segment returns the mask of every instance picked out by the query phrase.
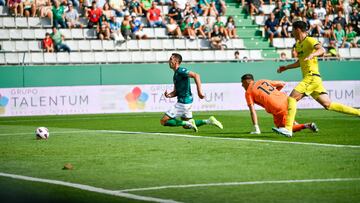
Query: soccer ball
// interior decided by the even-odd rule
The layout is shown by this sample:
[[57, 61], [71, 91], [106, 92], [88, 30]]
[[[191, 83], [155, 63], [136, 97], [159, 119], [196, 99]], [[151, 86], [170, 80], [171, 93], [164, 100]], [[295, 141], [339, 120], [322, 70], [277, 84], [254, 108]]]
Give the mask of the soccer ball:
[[37, 140], [38, 139], [48, 139], [49, 135], [49, 132], [47, 128], [45, 127], [41, 127], [37, 128], [35, 132]]

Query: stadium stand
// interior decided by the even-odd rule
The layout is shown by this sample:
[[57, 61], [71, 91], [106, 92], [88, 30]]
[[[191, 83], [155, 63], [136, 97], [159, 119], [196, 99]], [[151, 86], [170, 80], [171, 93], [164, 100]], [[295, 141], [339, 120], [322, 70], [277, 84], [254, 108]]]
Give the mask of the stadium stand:
[[[42, 41], [47, 33], [51, 33], [52, 23], [50, 19], [42, 17], [13, 17], [6, 6], [0, 6], [0, 64], [33, 64], [94, 63], [148, 63], [167, 62], [166, 54], [161, 54], [176, 50], [184, 54], [184, 61], [209, 61], [213, 62], [220, 61], [234, 61], [234, 52], [239, 51], [241, 57], [250, 60], [278, 59], [281, 52], [291, 59], [291, 50], [295, 42], [294, 38], [285, 36], [274, 38], [272, 45], [268, 42], [265, 23], [270, 13], [274, 13], [280, 17], [287, 16], [292, 20], [301, 16], [311, 27], [314, 23], [312, 17], [314, 13], [319, 13], [320, 18], [321, 11], [326, 9], [326, 16], [321, 16], [322, 22], [326, 26], [327, 21], [331, 22], [329, 39], [324, 30], [319, 35], [308, 33], [315, 36], [326, 48], [333, 46], [332, 43], [338, 43], [336, 49], [342, 59], [360, 58], [360, 52], [356, 43], [360, 43], [358, 22], [360, 18], [356, 5], [345, 5], [341, 11], [345, 11], [345, 18], [346, 25], [344, 31], [338, 30], [335, 26], [337, 22], [343, 22], [336, 6], [325, 5], [324, 9], [317, 3], [309, 7], [306, 2], [302, 0], [298, 9], [295, 5], [297, 1], [282, 4], [278, 0], [272, 4], [265, 3], [260, 5], [256, 12], [250, 17], [248, 2], [242, 5], [235, 0], [226, 0], [226, 16], [221, 16], [221, 22], [227, 27], [227, 17], [232, 16], [235, 22], [238, 38], [224, 39], [222, 44], [224, 51], [213, 50], [208, 39], [199, 37], [193, 40], [182, 37], [178, 38], [168, 35], [166, 28], [149, 28], [146, 16], [136, 16], [144, 26], [143, 32], [148, 38], [144, 40], [131, 39], [121, 42], [110, 40], [99, 40], [96, 29], [88, 28], [58, 29], [64, 37], [64, 42], [71, 50], [70, 54], [65, 52], [45, 53], [42, 47]], [[352, 39], [343, 43], [335, 38], [343, 34], [345, 38], [351, 31], [348, 25], [352, 25], [355, 35]], [[208, 17], [211, 24], [215, 24], [216, 16], [204, 17], [199, 14], [198, 19], [202, 25], [206, 24]], [[283, 24], [280, 18], [277, 28], [281, 34], [283, 28], [291, 32], [291, 24]], [[168, 14], [172, 8], [168, 5], [157, 6], [163, 14]], [[80, 15], [79, 21], [86, 27], [87, 19], [85, 15]], [[116, 17], [117, 22], [124, 22], [124, 17]], [[84, 13], [81, 8], [79, 13]], [[277, 8], [282, 5], [281, 9]]]

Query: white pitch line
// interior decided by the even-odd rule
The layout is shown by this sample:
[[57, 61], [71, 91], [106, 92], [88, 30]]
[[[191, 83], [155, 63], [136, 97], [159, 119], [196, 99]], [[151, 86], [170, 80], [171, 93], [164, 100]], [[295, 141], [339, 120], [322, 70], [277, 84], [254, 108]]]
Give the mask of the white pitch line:
[[181, 137], [192, 138], [207, 139], [222, 140], [243, 141], [252, 142], [273, 143], [286, 144], [305, 145], [318, 146], [327, 147], [348, 148], [360, 148], [360, 145], [349, 145], [329, 144], [318, 143], [304, 142], [296, 142], [288, 141], [268, 140], [255, 139], [245, 138], [237, 138], [219, 137], [199, 136], [185, 134], [165, 133], [161, 133], [141, 132], [126, 131], [106, 130], [99, 130], [99, 132], [109, 133], [126, 134], [140, 134], [157, 135], [168, 136]]
[[[129, 131], [106, 130], [80, 130], [78, 131], [74, 131], [52, 132], [49, 133], [53, 134], [57, 134], [78, 133], [99, 133], [112, 134], [110, 133], [117, 134], [131, 134], [142, 135], [140, 134], [151, 135], [169, 136], [178, 137], [193, 138], [206, 139], [221, 140], [242, 141], [251, 142], [268, 143], [289, 144], [299, 145], [303, 145], [318, 146], [325, 147], [346, 148], [360, 148], [360, 145], [350, 145], [328, 144], [322, 143], [300, 142], [287, 141], [271, 140], [252, 139], [248, 138], [238, 138], [220, 137], [200, 136], [184, 134], [166, 133], [143, 132]], [[14, 134], [0, 134], [0, 136], [22, 135], [26, 135], [31, 133], [18, 133]]]
[[239, 182], [234, 182], [216, 183], [198, 184], [178, 185], [174, 185], [162, 186], [154, 187], [138, 188], [119, 190], [119, 192], [124, 192], [141, 191], [158, 190], [176, 188], [185, 188], [202, 187], [206, 187], [227, 186], [232, 186], [247, 185], [251, 185], [272, 184], [279, 184], [300, 183], [304, 183], [325, 182], [337, 182], [356, 181], [360, 181], [360, 178], [331, 178], [329, 179], [315, 179], [293, 180], [285, 180], [265, 181], [261, 181]]
[[163, 199], [151, 197], [136, 195], [123, 192], [120, 191], [110, 190], [105, 189], [82, 184], [72, 183], [63, 181], [47, 179], [38, 178], [6, 173], [1, 173], [0, 171], [0, 176], [12, 178], [14, 179], [25, 180], [34, 182], [38, 182], [51, 184], [65, 186], [79, 189], [81, 190], [93, 192], [122, 197], [130, 199], [162, 203], [180, 203], [178, 202], [173, 200], [167, 199]]

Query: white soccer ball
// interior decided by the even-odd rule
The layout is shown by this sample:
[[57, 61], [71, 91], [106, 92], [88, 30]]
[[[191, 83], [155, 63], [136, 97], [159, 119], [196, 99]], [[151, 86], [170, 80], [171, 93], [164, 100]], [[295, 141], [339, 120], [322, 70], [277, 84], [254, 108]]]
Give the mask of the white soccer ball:
[[47, 128], [45, 127], [41, 127], [37, 128], [35, 132], [37, 140], [38, 139], [48, 139], [49, 135], [49, 132]]

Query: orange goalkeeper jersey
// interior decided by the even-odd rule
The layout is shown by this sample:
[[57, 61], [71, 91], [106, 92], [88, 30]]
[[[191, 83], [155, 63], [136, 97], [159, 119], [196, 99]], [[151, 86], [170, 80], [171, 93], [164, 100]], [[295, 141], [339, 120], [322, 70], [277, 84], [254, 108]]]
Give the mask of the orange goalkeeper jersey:
[[279, 91], [284, 87], [284, 83], [279, 81], [263, 80], [258, 80], [260, 81], [252, 82], [249, 86], [245, 94], [246, 101], [248, 106], [255, 104], [262, 106], [269, 113], [275, 115], [287, 113], [287, 95], [284, 93]]

